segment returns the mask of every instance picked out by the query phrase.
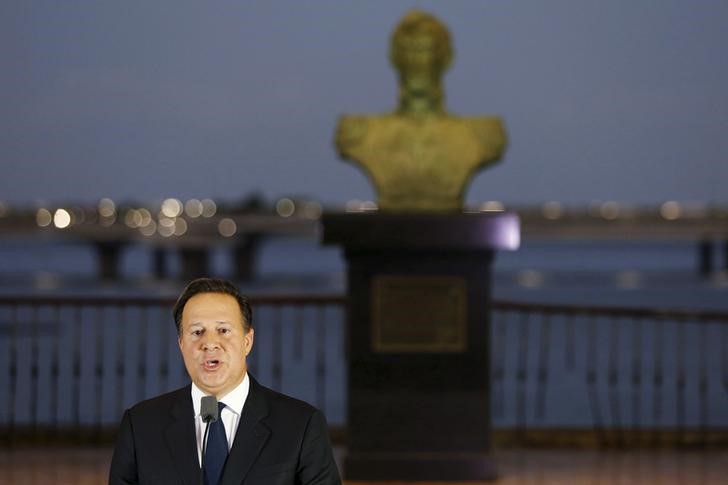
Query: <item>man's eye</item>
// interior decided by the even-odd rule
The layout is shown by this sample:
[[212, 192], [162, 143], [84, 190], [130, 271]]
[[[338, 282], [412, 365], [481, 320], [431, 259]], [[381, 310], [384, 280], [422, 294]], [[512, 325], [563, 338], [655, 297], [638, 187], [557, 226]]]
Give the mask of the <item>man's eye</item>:
[[191, 331], [193, 336], [198, 336], [202, 335], [203, 331], [198, 329], [198, 330]]
[[219, 332], [223, 334], [225, 334], [230, 333], [230, 329], [226, 328], [223, 328], [219, 329]]

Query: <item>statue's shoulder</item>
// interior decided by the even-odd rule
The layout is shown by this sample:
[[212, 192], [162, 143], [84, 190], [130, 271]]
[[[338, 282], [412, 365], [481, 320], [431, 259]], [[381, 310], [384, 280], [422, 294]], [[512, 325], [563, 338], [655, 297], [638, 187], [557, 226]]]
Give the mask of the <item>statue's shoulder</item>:
[[342, 115], [339, 119], [336, 132], [336, 145], [340, 148], [355, 145], [362, 141], [366, 135], [368, 127], [370, 123], [371, 116], [355, 115]]
[[479, 136], [490, 138], [501, 137], [505, 138], [505, 127], [502, 118], [497, 116], [482, 116], [480, 117], [474, 117], [464, 118], [475, 132]]
[[339, 119], [336, 132], [336, 144], [340, 149], [346, 147], [352, 147], [364, 142], [367, 137], [376, 136], [375, 133], [386, 133], [399, 126], [403, 123], [399, 117], [389, 114], [375, 114], [373, 115], [342, 115]]
[[341, 115], [339, 118], [338, 129], [354, 129], [358, 128], [367, 124], [372, 117], [367, 115]]
[[486, 150], [495, 156], [499, 156], [505, 149], [507, 142], [506, 130], [502, 118], [495, 116], [481, 116], [479, 117], [465, 117], [460, 119], [468, 125], [474, 135]]
[[491, 134], [500, 133], [505, 134], [504, 124], [501, 117], [495, 116], [480, 116], [478, 117], [463, 117], [459, 118], [460, 121], [468, 124], [477, 133], [487, 133]]

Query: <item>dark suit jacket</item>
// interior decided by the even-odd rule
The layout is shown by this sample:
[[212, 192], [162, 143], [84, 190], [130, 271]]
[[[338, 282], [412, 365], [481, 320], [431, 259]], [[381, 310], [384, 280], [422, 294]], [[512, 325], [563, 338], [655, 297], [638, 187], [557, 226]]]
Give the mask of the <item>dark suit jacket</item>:
[[[250, 387], [234, 440], [222, 476], [222, 485], [268, 485], [301, 484], [332, 485], [341, 483], [329, 440], [325, 418], [317, 409], [303, 402], [275, 392], [262, 386], [250, 377]], [[196, 485], [200, 484], [200, 471], [194, 425], [194, 414], [189, 385], [183, 388], [137, 404], [125, 412], [111, 463], [109, 484]]]

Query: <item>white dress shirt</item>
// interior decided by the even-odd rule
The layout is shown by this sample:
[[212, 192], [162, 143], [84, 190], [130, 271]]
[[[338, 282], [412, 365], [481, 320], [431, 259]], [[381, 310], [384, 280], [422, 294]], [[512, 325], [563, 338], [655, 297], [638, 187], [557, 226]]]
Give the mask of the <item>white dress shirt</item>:
[[[247, 373], [246, 373], [242, 382], [228, 394], [218, 399], [219, 402], [223, 402], [225, 406], [220, 414], [225, 429], [229, 451], [232, 446], [233, 442], [238, 426], [244, 405], [249, 392], [250, 382]], [[201, 412], [201, 398], [206, 395], [199, 387], [192, 383], [191, 388], [191, 394], [195, 417], [195, 426], [197, 442], [198, 458], [201, 464], [202, 454], [202, 445], [206, 424], [202, 421]]]

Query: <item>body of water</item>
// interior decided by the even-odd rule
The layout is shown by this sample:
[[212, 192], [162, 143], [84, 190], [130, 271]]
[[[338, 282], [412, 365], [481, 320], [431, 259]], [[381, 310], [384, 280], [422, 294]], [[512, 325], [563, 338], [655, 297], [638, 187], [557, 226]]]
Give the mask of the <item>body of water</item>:
[[[728, 310], [728, 272], [717, 271], [709, 277], [699, 276], [697, 269], [697, 249], [694, 243], [564, 242], [526, 242], [518, 251], [497, 253], [494, 264], [493, 298], [533, 302], [717, 310]], [[184, 284], [175, 277], [180, 273], [177, 255], [173, 250], [166, 253], [170, 279], [158, 280], [152, 276], [152, 252], [150, 247], [142, 245], [129, 246], [123, 253], [120, 282], [99, 282], [96, 278], [96, 257], [91, 246], [76, 244], [51, 244], [47, 242], [0, 241], [0, 294], [32, 293], [37, 294], [122, 294], [175, 296]], [[323, 246], [313, 240], [270, 239], [261, 245], [258, 256], [255, 281], [241, 284], [245, 292], [256, 294], [285, 293], [344, 293], [346, 286], [346, 267], [342, 252], [338, 247]], [[231, 247], [219, 246], [211, 251], [211, 275], [232, 277]], [[714, 259], [718, 267], [726, 266], [717, 253]]]

